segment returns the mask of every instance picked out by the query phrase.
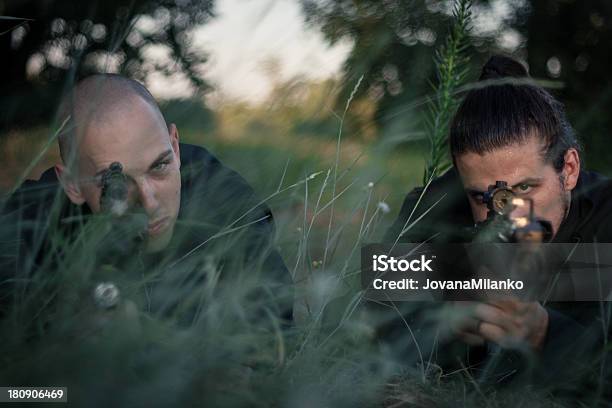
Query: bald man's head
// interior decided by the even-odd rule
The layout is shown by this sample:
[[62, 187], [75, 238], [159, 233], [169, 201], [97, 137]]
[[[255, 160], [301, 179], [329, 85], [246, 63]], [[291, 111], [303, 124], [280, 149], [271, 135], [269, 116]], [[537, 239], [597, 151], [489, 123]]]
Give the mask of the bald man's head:
[[154, 99], [144, 86], [135, 81], [116, 75], [94, 75], [79, 82], [63, 102], [60, 113], [62, 121], [70, 115], [70, 119], [65, 130], [58, 136], [63, 164], [55, 165], [56, 173], [68, 198], [76, 205], [86, 204], [94, 213], [101, 211], [100, 204], [102, 177], [114, 162], [120, 163], [128, 183], [129, 208], [143, 209], [149, 219], [147, 250], [157, 251], [165, 247], [171, 239], [179, 211], [181, 183], [178, 132], [175, 125], [167, 125]]
[[68, 121], [58, 136], [60, 154], [64, 164], [71, 166], [78, 158], [78, 144], [90, 128], [103, 126], [115, 116], [132, 108], [134, 103], [145, 102], [152, 110], [162, 125], [167, 126], [164, 118], [155, 99], [145, 87], [138, 81], [115, 74], [96, 74], [79, 81], [69, 93], [64, 97], [60, 106], [59, 115], [60, 123], [68, 118]]

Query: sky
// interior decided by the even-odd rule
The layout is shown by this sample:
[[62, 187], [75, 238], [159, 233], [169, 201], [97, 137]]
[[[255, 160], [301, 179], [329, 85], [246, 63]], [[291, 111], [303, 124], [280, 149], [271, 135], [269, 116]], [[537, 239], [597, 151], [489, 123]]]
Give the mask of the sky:
[[[256, 103], [265, 99], [273, 83], [300, 75], [310, 79], [320, 79], [338, 75], [352, 47], [350, 39], [330, 46], [317, 27], [311, 27], [305, 23], [298, 0], [216, 0], [215, 5], [216, 17], [192, 31], [192, 48], [209, 56], [202, 76], [213, 87], [207, 98], [209, 103], [227, 99], [242, 100]], [[487, 6], [473, 7], [472, 33], [477, 36], [497, 37], [497, 45], [503, 50], [511, 52], [520, 46], [525, 39], [506, 24], [514, 18], [515, 11], [526, 6], [526, 0], [491, 0]], [[185, 78], [175, 77], [169, 80], [158, 74], [152, 74], [146, 82], [155, 96], [162, 99], [190, 96], [189, 82]], [[151, 47], [148, 57], [165, 59], [168, 49]], [[276, 66], [279, 72], [275, 75], [270, 74], [269, 66]], [[141, 23], [154, 24], [150, 21]]]
[[[204, 71], [204, 77], [213, 87], [212, 97], [230, 98], [254, 102], [263, 100], [271, 89], [271, 85], [275, 80], [286, 79], [299, 75], [314, 79], [328, 77], [340, 74], [342, 65], [351, 49], [351, 44], [347, 41], [331, 46], [325, 40], [317, 28], [308, 26], [304, 21], [298, 0], [220, 0], [215, 3], [216, 17], [201, 27], [195, 29], [192, 37], [194, 49], [207, 53], [209, 58]], [[152, 76], [147, 82], [153, 93], [158, 97], [165, 98], [183, 96], [189, 93], [187, 82], [178, 78], [168, 81], [158, 76]], [[266, 67], [277, 65], [279, 78], [275, 78]]]

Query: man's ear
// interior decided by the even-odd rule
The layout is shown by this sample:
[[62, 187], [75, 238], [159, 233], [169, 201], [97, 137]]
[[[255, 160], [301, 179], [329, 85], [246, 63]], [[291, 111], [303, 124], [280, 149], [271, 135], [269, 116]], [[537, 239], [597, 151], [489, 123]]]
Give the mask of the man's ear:
[[168, 128], [171, 145], [175, 155], [179, 167], [180, 169], [181, 164], [180, 159], [179, 136], [178, 130], [175, 124], [171, 123]]
[[577, 183], [580, 171], [580, 158], [578, 152], [575, 148], [570, 148], [565, 152], [564, 159], [564, 166], [562, 170], [564, 177], [564, 187], [566, 191], [570, 191], [574, 189]]
[[73, 204], [77, 205], [81, 205], [86, 201], [82, 193], [78, 184], [74, 179], [65, 166], [61, 164], [57, 164], [54, 168], [57, 177], [65, 193]]

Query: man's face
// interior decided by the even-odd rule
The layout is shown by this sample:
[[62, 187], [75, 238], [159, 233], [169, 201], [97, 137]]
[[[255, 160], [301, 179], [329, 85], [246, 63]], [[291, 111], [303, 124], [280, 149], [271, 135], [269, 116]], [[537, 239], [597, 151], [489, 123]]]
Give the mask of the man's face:
[[99, 120], [94, 121], [85, 129], [79, 144], [78, 157], [78, 186], [82, 199], [94, 213], [100, 212], [101, 174], [114, 162], [120, 162], [127, 177], [130, 202], [144, 210], [148, 217], [146, 248], [147, 252], [155, 252], [165, 248], [171, 239], [179, 211], [181, 184], [178, 133], [173, 125], [168, 129], [152, 107], [141, 99], [134, 96], [129, 104], [123, 104], [124, 108], [114, 110], [106, 114], [103, 121]]
[[[550, 221], [555, 235], [566, 214], [571, 198], [571, 190], [575, 187], [579, 171], [579, 159], [576, 151], [572, 148], [566, 155], [566, 163], [561, 173], [556, 172], [551, 163], [546, 163], [541, 154], [542, 148], [541, 142], [535, 137], [531, 137], [526, 142], [501, 148], [481, 155], [470, 152], [457, 156], [455, 161], [471, 206], [473, 217], [475, 222], [485, 221], [487, 214], [487, 206], [482, 201], [483, 195], [490, 185], [494, 185], [496, 181], [506, 181], [518, 197], [533, 199], [535, 217]], [[522, 214], [515, 214], [520, 216], [526, 214], [526, 208]]]

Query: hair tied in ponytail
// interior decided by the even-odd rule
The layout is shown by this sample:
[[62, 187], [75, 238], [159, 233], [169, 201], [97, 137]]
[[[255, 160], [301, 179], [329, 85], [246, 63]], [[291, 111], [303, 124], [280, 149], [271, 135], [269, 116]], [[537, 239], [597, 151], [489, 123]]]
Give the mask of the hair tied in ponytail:
[[528, 72], [524, 65], [513, 59], [505, 56], [497, 55], [493, 55], [484, 66], [479, 80], [498, 79], [507, 77], [524, 78], [529, 77]]

